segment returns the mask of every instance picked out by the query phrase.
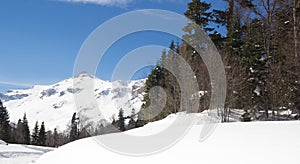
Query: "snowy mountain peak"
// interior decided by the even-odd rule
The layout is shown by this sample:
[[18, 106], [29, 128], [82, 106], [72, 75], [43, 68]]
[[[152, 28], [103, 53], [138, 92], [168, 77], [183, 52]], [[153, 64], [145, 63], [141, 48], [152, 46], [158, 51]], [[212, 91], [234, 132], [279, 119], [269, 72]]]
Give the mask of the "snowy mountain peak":
[[[143, 97], [144, 85], [145, 80], [125, 81], [127, 82], [121, 81], [110, 82], [101, 80], [85, 72], [83, 72], [75, 77], [67, 79], [52, 85], [36, 85], [29, 89], [21, 90], [11, 90], [5, 94], [0, 94], [0, 99], [4, 102], [4, 106], [6, 106], [10, 114], [10, 120], [14, 122], [23, 117], [24, 113], [26, 113], [30, 126], [33, 127], [36, 121], [40, 122], [44, 121], [47, 129], [52, 129], [57, 128], [61, 130], [65, 130], [74, 112], [81, 114], [86, 114], [87, 111], [91, 111], [99, 108], [103, 117], [108, 121], [110, 121], [112, 117], [117, 116], [119, 110], [122, 106], [125, 115], [130, 115], [132, 109], [134, 108], [136, 112], [138, 112], [142, 103], [141, 101]], [[75, 96], [80, 96], [87, 97], [86, 94], [90, 95], [95, 103], [90, 103], [89, 99], [82, 102], [74, 99]], [[87, 91], [92, 89], [85, 85], [93, 79], [92, 93]], [[91, 118], [91, 121], [102, 121]]]
[[94, 76], [93, 76], [87, 72], [85, 71], [84, 71], [80, 73], [79, 74], [74, 76], [74, 78], [79, 78], [83, 77], [94, 78]]

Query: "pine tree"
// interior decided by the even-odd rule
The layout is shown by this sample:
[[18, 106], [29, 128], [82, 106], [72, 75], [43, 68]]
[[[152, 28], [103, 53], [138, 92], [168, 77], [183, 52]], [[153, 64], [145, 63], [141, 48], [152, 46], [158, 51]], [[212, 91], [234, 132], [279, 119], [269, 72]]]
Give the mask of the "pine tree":
[[38, 121], [37, 121], [34, 128], [32, 135], [32, 139], [31, 144], [36, 145], [40, 144], [39, 143], [39, 137], [38, 139], [39, 135], [39, 130]]
[[[210, 7], [211, 9], [211, 4], [205, 2], [200, 0], [192, 0], [192, 2], [188, 3], [188, 9], [184, 14], [186, 17], [193, 21], [204, 29], [205, 31], [210, 32], [214, 30], [213, 28], [209, 28], [208, 25], [212, 18], [212, 12], [209, 11]], [[185, 27], [185, 29], [189, 28], [189, 25]]]
[[54, 147], [54, 139], [53, 134], [51, 130], [50, 130], [46, 132], [46, 136], [47, 136], [45, 144], [47, 147]]
[[211, 7], [210, 3], [203, 2], [200, 0], [192, 0], [192, 2], [188, 3], [188, 8], [186, 12], [184, 14], [191, 22], [188, 23], [183, 29], [183, 31], [187, 34], [183, 35], [183, 37], [184, 41], [189, 43], [186, 45], [189, 45], [187, 50], [191, 50], [194, 51], [194, 49], [190, 46], [194, 46], [198, 45], [199, 35], [200, 31], [194, 26], [198, 26], [208, 33], [213, 32], [214, 28], [209, 27], [209, 25], [213, 20], [213, 12], [210, 11]]
[[23, 125], [23, 135], [24, 137], [23, 136], [24, 140], [24, 144], [29, 145], [30, 143], [30, 132], [27, 119], [26, 114], [24, 114], [23, 119], [23, 123], [22, 121]]
[[300, 20], [299, 8], [300, 6], [300, 1], [298, 1], [298, 10], [297, 7], [297, 1], [288, 0], [286, 1], [278, 2], [277, 6], [274, 10], [273, 20], [272, 25], [273, 25], [271, 29], [275, 31], [272, 34], [271, 41], [274, 42], [269, 46], [271, 47], [270, 51], [272, 55], [268, 61], [268, 79], [270, 79], [267, 87], [270, 99], [269, 100], [269, 105], [272, 110], [272, 118], [270, 119], [276, 120], [281, 119], [278, 114], [278, 110], [289, 109], [298, 109], [295, 105], [299, 99], [299, 71], [300, 73], [299, 65], [300, 61], [296, 53], [300, 51], [297, 47], [297, 29], [300, 25], [296, 22]]
[[71, 142], [77, 140], [78, 138], [78, 119], [76, 115], [76, 113], [74, 113], [71, 120], [71, 127], [70, 136], [70, 140]]
[[119, 110], [118, 118], [118, 122], [119, 130], [121, 131], [125, 131], [126, 130], [125, 127], [125, 123], [124, 112], [122, 108]]
[[[171, 113], [177, 112], [180, 104], [178, 93], [178, 89], [176, 85], [176, 79], [168, 71], [164, 70], [164, 66], [167, 65], [172, 68], [172, 64], [176, 67], [176, 71], [182, 71], [177, 64], [172, 63], [175, 56], [173, 52], [179, 53], [188, 63], [195, 73], [200, 90], [209, 92], [205, 95], [204, 102], [201, 96], [200, 105], [200, 111], [208, 109], [211, 86], [211, 81], [202, 79], [208, 79], [208, 73], [202, 60], [197, 53], [190, 45], [197, 43], [197, 33], [195, 25], [199, 26], [207, 32], [219, 50], [224, 62], [227, 82], [227, 94], [225, 105], [225, 109], [221, 114], [224, 121], [228, 121], [231, 108], [246, 110], [243, 119], [245, 121], [250, 121], [258, 116], [263, 111], [265, 114], [264, 119], [269, 119], [269, 110], [272, 110], [273, 116], [277, 115], [275, 110], [290, 109], [299, 113], [299, 90], [299, 58], [297, 58], [299, 50], [298, 41], [298, 28], [300, 20], [299, 12], [300, 4], [298, 0], [279, 1], [263, 0], [258, 1], [248, 0], [224, 0], [228, 2], [228, 10], [211, 10], [211, 5], [200, 0], [193, 0], [189, 3], [185, 16], [196, 23], [190, 23], [182, 29], [187, 33], [183, 36], [184, 42], [179, 46], [175, 46], [174, 42], [171, 43], [169, 52], [163, 51], [161, 59], [151, 72], [146, 82], [145, 89], [145, 93], [142, 107], [138, 115], [137, 126], [142, 126], [150, 121], [158, 120]], [[163, 87], [168, 98], [165, 108], [159, 114], [153, 117], [153, 113], [160, 109], [151, 109], [150, 112], [148, 107], [152, 105], [149, 96], [150, 89], [155, 86], [159, 86]], [[209, 26], [212, 22], [220, 26], [225, 26], [227, 31], [226, 38]], [[155, 98], [159, 99], [158, 94]]]
[[[161, 79], [163, 78], [162, 75], [162, 67], [158, 64], [151, 72], [146, 81], [145, 88], [145, 94], [143, 100], [142, 108], [140, 112], [139, 113], [139, 118], [140, 116], [141, 120], [145, 120], [147, 122], [154, 120], [153, 115], [156, 111], [153, 110], [158, 110], [160, 109], [147, 108], [149, 107], [151, 103], [150, 96], [150, 91], [153, 87], [158, 86], [160, 86]], [[154, 97], [157, 99], [151, 101], [155, 101], [159, 100], [159, 96], [157, 95], [155, 96], [151, 97], [153, 98]], [[119, 113], [120, 115], [120, 110]], [[146, 109], [148, 110], [145, 110]]]
[[38, 145], [41, 146], [46, 146], [46, 138], [47, 140], [46, 136], [47, 138], [46, 133], [44, 122], [42, 122], [38, 136]]
[[298, 113], [298, 117], [300, 118], [300, 102], [299, 98], [300, 92], [299, 85], [300, 87], [300, 82], [297, 78], [297, 76], [299, 80], [300, 74], [300, 59], [299, 55], [300, 49], [299, 43], [300, 43], [299, 39], [299, 35], [300, 27], [299, 28], [300, 20], [300, 1], [298, 0], [293, 0], [293, 30], [294, 54], [295, 60], [292, 56], [288, 58], [292, 66], [290, 68], [290, 73], [289, 74], [291, 78], [290, 89], [291, 93], [289, 97], [289, 98], [292, 103], [291, 102], [291, 107], [294, 111]]
[[[158, 120], [165, 117], [171, 113], [175, 113], [179, 112], [180, 92], [180, 88], [177, 81], [178, 79], [170, 72], [168, 71], [176, 72], [178, 72], [177, 73], [181, 71], [178, 67], [179, 63], [178, 62], [178, 56], [177, 52], [179, 53], [178, 47], [175, 46], [174, 41], [172, 41], [169, 47], [169, 49], [165, 63], [171, 70], [165, 71], [167, 70], [163, 69], [159, 72], [161, 77], [158, 80], [161, 87], [163, 83], [165, 87], [164, 88], [164, 89], [167, 94], [168, 98], [166, 104], [166, 106], [160, 114], [160, 119], [158, 116]], [[177, 77], [178, 78], [183, 78], [181, 77]]]
[[21, 119], [19, 119], [17, 125], [17, 126], [14, 133], [16, 137], [15, 136], [16, 140], [16, 143], [19, 144], [24, 144], [24, 127]]
[[0, 99], [0, 139], [5, 141], [8, 142], [10, 141], [10, 124], [8, 111], [6, 109], [3, 105], [2, 101]]
[[59, 138], [58, 133], [56, 128], [54, 129], [53, 138], [53, 145], [54, 147], [58, 147], [59, 145], [59, 140], [58, 136]]
[[266, 95], [265, 91], [266, 79], [266, 65], [267, 59], [264, 52], [263, 47], [262, 33], [261, 20], [255, 19], [246, 25], [245, 37], [244, 38], [242, 53], [243, 51], [243, 59], [246, 66], [247, 84], [246, 91], [242, 94], [246, 98], [242, 100], [246, 103], [246, 111], [250, 116], [254, 117], [255, 113], [257, 113], [262, 108], [264, 101], [264, 96]]
[[[202, 39], [203, 32], [195, 27], [199, 27], [205, 31], [210, 35], [212, 39], [219, 49], [223, 48], [224, 41], [223, 37], [213, 28], [209, 27], [211, 23], [217, 23], [224, 24], [222, 19], [226, 19], [224, 12], [222, 16], [221, 11], [217, 11], [211, 10], [211, 4], [207, 3], [204, 1], [194, 0], [188, 4], [188, 8], [186, 12], [185, 11], [185, 16], [193, 22], [188, 23], [182, 30], [187, 34], [183, 35], [184, 42], [180, 51], [180, 53], [192, 68], [198, 82], [199, 89], [202, 91], [207, 91], [205, 95], [201, 97], [201, 100], [199, 100], [199, 109], [193, 109], [190, 111], [196, 112], [205, 110], [209, 108], [209, 104], [211, 92], [211, 83], [208, 77], [209, 77], [207, 67], [199, 53], [192, 47], [198, 47], [199, 43], [199, 39]], [[177, 102], [179, 102], [179, 97], [177, 97]], [[216, 17], [217, 13], [221, 16]], [[175, 88], [175, 91], [181, 91]], [[180, 104], [176, 104], [176, 106], [180, 106]]]

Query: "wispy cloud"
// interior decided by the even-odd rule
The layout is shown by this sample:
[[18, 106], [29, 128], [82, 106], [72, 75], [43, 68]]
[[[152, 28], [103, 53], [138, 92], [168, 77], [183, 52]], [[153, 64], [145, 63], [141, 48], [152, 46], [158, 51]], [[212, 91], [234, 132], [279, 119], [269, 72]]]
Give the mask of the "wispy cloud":
[[80, 3], [93, 4], [105, 6], [113, 6], [122, 7], [126, 6], [134, 0], [59, 0], [57, 1], [67, 2], [76, 3]]
[[137, 12], [140, 12], [141, 14], [148, 15], [158, 17], [159, 17], [166, 20], [180, 20], [180, 18], [178, 18], [178, 15], [174, 15], [176, 14], [160, 11], [154, 10], [148, 9], [150, 10], [141, 10]]
[[20, 83], [14, 82], [0, 81], [0, 85], [8, 85], [12, 86], [25, 87], [31, 87], [34, 85], [30, 84]]

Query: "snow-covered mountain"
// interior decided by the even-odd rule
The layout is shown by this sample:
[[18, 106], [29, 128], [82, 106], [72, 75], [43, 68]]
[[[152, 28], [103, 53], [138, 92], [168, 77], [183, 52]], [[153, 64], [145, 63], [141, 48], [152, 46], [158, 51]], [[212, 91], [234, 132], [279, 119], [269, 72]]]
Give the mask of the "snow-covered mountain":
[[[142, 103], [144, 84], [145, 80], [125, 81], [116, 81], [112, 82], [106, 81], [93, 77], [86, 73], [82, 73], [75, 77], [67, 79], [52, 85], [36, 85], [29, 89], [21, 90], [10, 90], [5, 94], [0, 94], [0, 99], [4, 102], [4, 106], [6, 106], [10, 114], [10, 120], [14, 122], [23, 117], [24, 113], [26, 113], [29, 124], [32, 129], [36, 121], [40, 122], [44, 121], [47, 129], [52, 129], [57, 128], [60, 130], [65, 130], [74, 112], [76, 112], [82, 115], [86, 114], [86, 111], [100, 110], [103, 118], [109, 121], [112, 117], [117, 115], [120, 108], [124, 109], [124, 115], [130, 115], [132, 109], [134, 108], [136, 112], [138, 112]], [[88, 100], [84, 104], [80, 104], [80, 100], [88, 97], [91, 96], [95, 100], [97, 108], [95, 108], [95, 104], [91, 103], [90, 105]], [[86, 92], [90, 89], [85, 85], [92, 81], [94, 85], [92, 95], [84, 95], [89, 94], [92, 92]], [[92, 121], [98, 121], [94, 117]]]

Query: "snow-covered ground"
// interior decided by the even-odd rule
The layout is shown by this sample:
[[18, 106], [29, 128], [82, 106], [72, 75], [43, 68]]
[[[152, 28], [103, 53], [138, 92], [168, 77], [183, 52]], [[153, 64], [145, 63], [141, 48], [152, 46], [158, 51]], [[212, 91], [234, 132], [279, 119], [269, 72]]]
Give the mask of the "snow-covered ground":
[[50, 148], [37, 146], [24, 145], [12, 144], [7, 144], [4, 142], [0, 140], [0, 163], [3, 164], [24, 164], [31, 163], [38, 159], [41, 155], [47, 152], [54, 150], [54, 148]]
[[21, 90], [10, 90], [5, 94], [0, 94], [0, 98], [10, 114], [10, 120], [16, 123], [18, 119], [23, 118], [25, 112], [31, 128], [33, 128], [36, 121], [40, 122], [44, 121], [47, 129], [52, 130], [55, 128], [62, 131], [66, 129], [67, 125], [70, 121], [74, 112], [84, 114], [89, 111], [94, 112], [95, 107], [90, 104], [75, 107], [74, 96], [82, 95], [86, 94], [87, 87], [84, 85], [93, 79], [94, 86], [92, 89], [92, 96], [95, 100], [104, 118], [109, 121], [114, 114], [116, 117], [121, 107], [124, 111], [125, 115], [130, 115], [133, 107], [137, 113], [138, 112], [142, 103], [141, 101], [143, 97], [143, 88], [145, 80], [125, 81], [120, 81], [108, 82], [91, 76], [86, 73], [83, 73], [75, 77], [67, 79], [52, 85], [36, 85], [29, 89]]
[[[142, 157], [133, 157], [117, 154], [106, 149], [95, 142], [99, 136], [80, 140], [70, 143], [44, 155], [35, 163], [40, 164], [69, 163], [76, 164], [87, 163], [91, 164], [96, 163], [128, 163], [132, 164], [137, 163], [141, 164], [166, 163], [199, 163], [222, 164], [254, 164], [258, 163], [269, 164], [280, 164], [284, 163], [295, 164], [299, 164], [300, 140], [300, 121], [270, 122], [254, 122], [244, 123], [240, 122], [217, 124], [216, 128], [210, 136], [205, 140], [201, 142], [199, 140], [200, 133], [203, 127], [202, 115], [197, 114], [198, 121], [190, 130], [178, 143], [165, 151], [153, 155]], [[173, 114], [163, 120], [147, 124], [148, 125], [124, 133], [137, 136], [147, 136], [167, 128], [179, 115]], [[168, 135], [160, 140], [169, 140]], [[109, 137], [117, 134], [109, 134], [104, 136]], [[151, 141], [145, 140], [145, 143], [150, 143], [156, 141]]]

